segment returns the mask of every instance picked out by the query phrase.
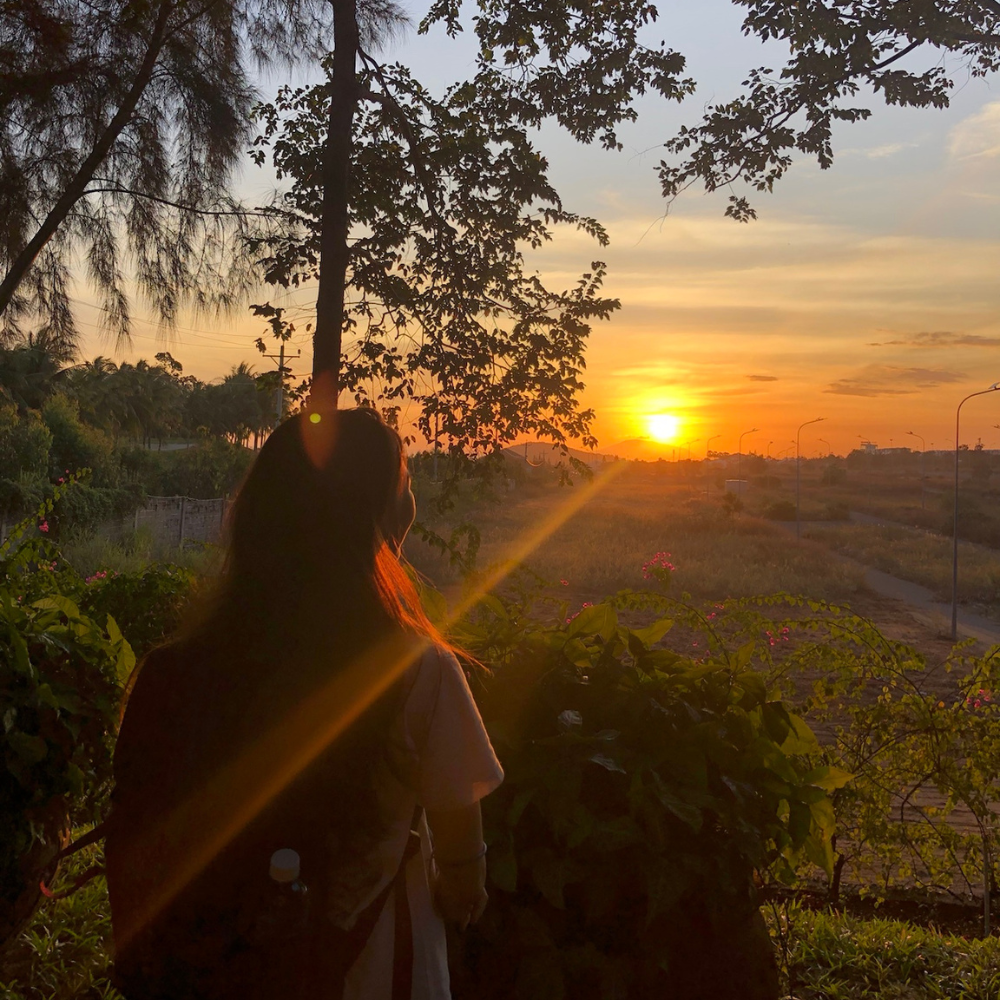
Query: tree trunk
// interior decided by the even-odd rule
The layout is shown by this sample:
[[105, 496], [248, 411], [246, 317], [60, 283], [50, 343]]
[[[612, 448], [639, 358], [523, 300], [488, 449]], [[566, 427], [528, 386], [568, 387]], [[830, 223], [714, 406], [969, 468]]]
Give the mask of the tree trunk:
[[313, 340], [313, 377], [325, 376], [334, 406], [341, 390], [341, 360], [345, 310], [346, 275], [349, 262], [349, 199], [353, 120], [358, 101], [356, 62], [359, 43], [356, 0], [330, 0], [334, 14], [335, 43], [328, 132], [323, 167], [323, 198], [321, 224], [320, 269], [316, 322]]
[[129, 122], [142, 95], [148, 85], [167, 36], [168, 19], [173, 7], [173, 0], [163, 0], [147, 48], [132, 85], [113, 118], [98, 138], [93, 147], [46, 216], [33, 236], [18, 255], [0, 284], [0, 316], [5, 312], [18, 288], [40, 253], [65, 220], [70, 211], [84, 193], [94, 174], [103, 162], [117, 139]]

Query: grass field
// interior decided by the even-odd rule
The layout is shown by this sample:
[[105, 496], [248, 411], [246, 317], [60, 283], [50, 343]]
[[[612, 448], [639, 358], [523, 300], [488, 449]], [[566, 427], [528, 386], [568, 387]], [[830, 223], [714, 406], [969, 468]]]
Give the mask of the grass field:
[[[923, 530], [896, 525], [844, 524], [824, 526], [810, 526], [805, 532], [807, 537], [872, 567], [922, 585], [932, 590], [939, 601], [951, 600], [953, 557], [953, 540]], [[995, 616], [1000, 615], [1000, 554], [968, 542], [959, 542], [959, 599], [961, 603], [976, 605]]]
[[[481, 534], [480, 568], [518, 556], [523, 565], [558, 587], [564, 579], [572, 594], [588, 600], [644, 584], [642, 566], [655, 552], [668, 551], [676, 568], [670, 589], [676, 594], [686, 592], [699, 599], [716, 600], [784, 591], [837, 602], [848, 600], [861, 589], [861, 572], [826, 558], [822, 547], [811, 541], [796, 544], [783, 529], [759, 518], [726, 514], [719, 498], [683, 485], [666, 484], [654, 467], [632, 465], [595, 483], [516, 492], [497, 498], [463, 502], [454, 513], [441, 519], [419, 512], [442, 535], [464, 519], [476, 524]], [[444, 588], [455, 585], [459, 577], [446, 561], [420, 541], [407, 542], [406, 554], [418, 569]], [[533, 531], [580, 503], [584, 495], [588, 498], [532, 550], [520, 556], [520, 545]]]

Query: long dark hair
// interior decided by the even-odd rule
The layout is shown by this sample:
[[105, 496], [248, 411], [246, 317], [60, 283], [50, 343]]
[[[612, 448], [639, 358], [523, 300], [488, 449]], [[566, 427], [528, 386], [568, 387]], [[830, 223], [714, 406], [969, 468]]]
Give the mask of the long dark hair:
[[[195, 761], [174, 798], [212, 784], [231, 762], [252, 751], [279, 720], [327, 695], [331, 680], [362, 665], [377, 686], [379, 671], [394, 669], [393, 678], [351, 724], [278, 789], [271, 800], [238, 833], [231, 849], [253, 858], [283, 845], [304, 848], [303, 861], [318, 857], [325, 868], [332, 857], [346, 865], [368, 854], [386, 828], [378, 788], [388, 773], [405, 782], [405, 761], [391, 739], [408, 677], [380, 653], [395, 636], [404, 641], [393, 648], [415, 649], [443, 641], [422, 611], [418, 596], [383, 528], [406, 483], [405, 453], [399, 436], [370, 408], [300, 414], [281, 424], [266, 441], [240, 489], [228, 517], [225, 565], [216, 586], [174, 641], [148, 657], [130, 699], [121, 735], [130, 749], [140, 746], [139, 760], [155, 742], [174, 771], [180, 758]], [[198, 807], [208, 823], [231, 808], [222, 794]], [[156, 718], [154, 738], [141, 720]], [[293, 733], [286, 752], [296, 754]]]

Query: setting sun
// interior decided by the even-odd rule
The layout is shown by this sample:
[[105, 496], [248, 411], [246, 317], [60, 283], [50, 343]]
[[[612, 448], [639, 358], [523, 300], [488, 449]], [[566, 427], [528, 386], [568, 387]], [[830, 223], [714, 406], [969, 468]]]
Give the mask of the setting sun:
[[680, 419], [674, 415], [662, 413], [651, 415], [648, 419], [648, 427], [650, 435], [658, 442], [667, 443], [674, 440], [680, 427]]

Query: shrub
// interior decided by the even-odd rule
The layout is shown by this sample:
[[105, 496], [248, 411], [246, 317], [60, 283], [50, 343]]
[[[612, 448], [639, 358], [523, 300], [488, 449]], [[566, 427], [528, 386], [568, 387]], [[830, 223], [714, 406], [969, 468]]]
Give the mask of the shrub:
[[92, 471], [93, 485], [99, 487], [115, 487], [119, 485], [120, 467], [115, 457], [112, 441], [103, 431], [88, 426], [81, 422], [76, 402], [60, 394], [56, 394], [47, 400], [42, 410], [42, 417], [52, 436], [52, 442], [49, 460], [49, 476], [54, 483], [70, 471], [87, 468]]
[[[163, 461], [161, 474], [155, 484], [155, 491], [161, 495], [178, 495], [201, 499], [217, 498], [235, 492], [254, 459], [254, 453], [248, 449], [220, 438], [212, 438], [191, 447], [172, 453]], [[153, 482], [148, 492], [154, 493]]]
[[24, 473], [43, 477], [48, 469], [49, 452], [52, 444], [52, 433], [33, 410], [21, 417], [14, 406], [0, 406], [0, 478], [14, 480]]
[[850, 509], [848, 503], [841, 501], [834, 501], [825, 505], [822, 519], [832, 521], [845, 521], [850, 520]]
[[828, 465], [823, 471], [821, 477], [821, 483], [827, 486], [845, 484], [848, 479], [846, 466]]
[[62, 528], [78, 533], [86, 533], [110, 521], [118, 520], [131, 514], [142, 502], [142, 491], [134, 484], [121, 488], [101, 488], [78, 480], [71, 483], [68, 489], [62, 492], [53, 509], [55, 521]]
[[0, 549], [0, 672], [0, 799], [3, 803], [4, 822], [0, 829], [0, 942], [26, 921], [38, 899], [38, 869], [50, 862], [68, 834], [71, 825], [98, 820], [111, 777], [112, 743], [117, 723], [120, 689], [135, 663], [132, 650], [111, 616], [100, 622], [82, 612], [75, 602], [59, 592], [59, 556], [50, 542], [34, 538], [15, 549]]
[[762, 512], [762, 516], [770, 520], [785, 521], [792, 521], [796, 520], [796, 506], [792, 501], [786, 500], [778, 500], [770, 503], [765, 506]]
[[482, 713], [506, 772], [506, 782], [483, 803], [493, 907], [468, 944], [476, 996], [533, 998], [684, 995], [685, 999], [777, 996], [774, 960], [755, 900], [753, 872], [768, 869], [789, 873], [800, 854], [830, 869], [833, 810], [826, 790], [849, 778], [827, 768], [813, 769], [817, 743], [806, 725], [773, 696], [751, 664], [753, 642], [729, 653], [719, 645], [685, 656], [656, 646], [673, 624], [667, 617], [639, 630], [622, 625], [612, 602], [588, 608], [569, 618], [564, 607], [547, 623], [489, 596], [479, 612], [456, 636], [494, 669], [478, 695]]
[[116, 621], [139, 659], [177, 630], [185, 606], [195, 583], [195, 576], [189, 569], [168, 565], [151, 565], [141, 572], [113, 574], [100, 571], [87, 579], [88, 586], [81, 599], [81, 606], [85, 612], [100, 621], [109, 616]]

